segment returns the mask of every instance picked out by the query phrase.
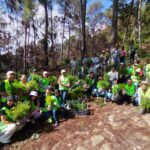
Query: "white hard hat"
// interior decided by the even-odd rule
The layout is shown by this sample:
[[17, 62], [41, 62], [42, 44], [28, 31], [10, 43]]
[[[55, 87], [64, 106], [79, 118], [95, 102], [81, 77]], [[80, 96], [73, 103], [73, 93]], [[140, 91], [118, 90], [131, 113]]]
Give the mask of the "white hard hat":
[[31, 91], [30, 94], [30, 96], [34, 96], [38, 97], [38, 92], [36, 91]]
[[5, 74], [7, 74], [7, 76], [11, 74], [14, 74], [14, 71], [9, 71]]
[[44, 75], [48, 74], [48, 72], [46, 71], [44, 71], [43, 74]]
[[64, 68], [62, 71], [61, 69], [61, 74], [66, 72], [66, 70]]

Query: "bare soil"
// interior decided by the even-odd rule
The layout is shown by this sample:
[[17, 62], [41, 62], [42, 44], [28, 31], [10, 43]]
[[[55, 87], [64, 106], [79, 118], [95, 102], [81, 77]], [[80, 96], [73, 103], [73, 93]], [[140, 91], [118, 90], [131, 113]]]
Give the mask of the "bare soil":
[[[126, 105], [119, 105], [108, 103], [105, 107], [100, 108], [93, 103], [90, 103], [90, 109], [94, 110], [94, 115], [82, 116], [76, 116], [73, 118], [63, 122], [61, 122], [59, 127], [55, 128], [51, 125], [47, 124], [45, 121], [41, 120], [37, 123], [33, 125], [29, 124], [22, 130], [18, 133], [13, 136], [12, 139], [13, 143], [9, 145], [6, 145], [1, 148], [3, 150], [150, 150], [150, 114], [140, 115], [139, 116], [137, 107], [129, 105], [125, 106]], [[36, 140], [33, 140], [30, 138], [34, 132], [40, 133], [40, 137]]]

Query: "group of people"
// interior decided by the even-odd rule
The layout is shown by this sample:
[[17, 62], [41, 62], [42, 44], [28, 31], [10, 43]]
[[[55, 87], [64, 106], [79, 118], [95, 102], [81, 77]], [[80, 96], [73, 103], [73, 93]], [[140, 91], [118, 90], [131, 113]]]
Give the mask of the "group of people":
[[[34, 69], [27, 79], [27, 75], [21, 75], [20, 80], [15, 80], [15, 72], [9, 70], [6, 74], [6, 79], [0, 85], [0, 142], [5, 143], [9, 143], [11, 137], [15, 132], [19, 130], [29, 122], [33, 123], [39, 118], [43, 116], [48, 123], [53, 123], [53, 121], [56, 128], [59, 124], [59, 116], [66, 120], [68, 106], [68, 102], [70, 99], [68, 95], [68, 91], [73, 88], [80, 86], [84, 89], [84, 93], [88, 99], [95, 97], [102, 97], [105, 102], [114, 102], [118, 104], [125, 103], [127, 104], [132, 103], [133, 105], [140, 106], [142, 105], [142, 101], [150, 101], [150, 58], [144, 62], [143, 60], [135, 60], [132, 62], [126, 60], [126, 52], [123, 46], [118, 59], [118, 52], [116, 48], [112, 53], [114, 61], [114, 65], [110, 67], [109, 63], [111, 55], [107, 51], [103, 51], [99, 58], [95, 53], [91, 59], [86, 54], [79, 64], [75, 56], [70, 62], [70, 68], [62, 69], [58, 78], [56, 75], [56, 84], [51, 84], [49, 80], [50, 75], [48, 71], [43, 71], [42, 76]], [[30, 114], [18, 122], [13, 122], [11, 118], [10, 111], [15, 104], [18, 100], [18, 95], [14, 92], [13, 87], [14, 83], [16, 83], [25, 91], [22, 97], [22, 101], [29, 101], [31, 106], [31, 110]], [[76, 82], [71, 83], [68, 77], [69, 72], [77, 78]], [[32, 87], [32, 91], [28, 85], [30, 84], [34, 84], [36, 83], [39, 87]], [[141, 113], [145, 112], [147, 108], [142, 107]]]

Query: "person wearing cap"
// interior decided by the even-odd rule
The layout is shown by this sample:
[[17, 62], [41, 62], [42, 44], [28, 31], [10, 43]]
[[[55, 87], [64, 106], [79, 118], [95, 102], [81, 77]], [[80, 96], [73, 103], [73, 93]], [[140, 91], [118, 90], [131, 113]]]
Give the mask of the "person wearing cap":
[[139, 88], [138, 89], [136, 93], [137, 94], [135, 98], [135, 101], [138, 106], [140, 106], [142, 102], [142, 100], [146, 99], [150, 101], [150, 90], [149, 85], [147, 81], [142, 81]]
[[40, 78], [40, 76], [38, 74], [36, 69], [34, 69], [33, 68], [32, 73], [31, 72], [28, 78], [28, 81], [32, 81], [33, 80], [37, 82], [39, 82]]
[[31, 107], [31, 111], [30, 118], [31, 122], [41, 117], [40, 104], [40, 102], [38, 96], [38, 92], [36, 91], [31, 91], [29, 97]]
[[12, 71], [8, 71], [6, 75], [7, 77], [7, 79], [3, 81], [0, 85], [0, 92], [1, 90], [0, 95], [2, 95], [4, 97], [10, 96], [14, 94], [13, 92], [13, 88], [12, 85], [15, 81], [15, 73]]
[[52, 123], [52, 117], [53, 117], [55, 124], [55, 126], [58, 126], [59, 124], [57, 113], [58, 109], [62, 106], [60, 106], [60, 101], [55, 97], [57, 96], [53, 95], [53, 88], [50, 86], [49, 85], [46, 89], [45, 94], [46, 92], [45, 97], [45, 104], [43, 108], [42, 107], [42, 111], [47, 121], [47, 122]]
[[66, 70], [62, 69], [64, 70], [61, 70], [61, 74], [58, 79], [58, 83], [61, 96], [63, 103], [64, 105], [66, 102], [67, 95], [68, 93], [68, 89], [70, 88], [70, 84], [69, 79], [68, 79], [66, 74]]
[[42, 75], [44, 76], [40, 79], [40, 90], [41, 94], [44, 94], [47, 86], [49, 86], [50, 82], [49, 84], [49, 73], [46, 71], [44, 71]]
[[5, 106], [2, 107], [0, 111], [0, 142], [6, 144], [11, 142], [10, 139], [12, 135], [16, 132], [18, 127], [17, 126], [13, 121], [12, 123], [12, 119], [10, 113], [10, 109], [14, 106], [15, 102], [15, 97], [13, 96], [8, 96], [7, 99], [7, 104], [6, 102]]
[[72, 60], [70, 62], [70, 66], [72, 74], [73, 75], [77, 75], [78, 63], [75, 56], [74, 56]]

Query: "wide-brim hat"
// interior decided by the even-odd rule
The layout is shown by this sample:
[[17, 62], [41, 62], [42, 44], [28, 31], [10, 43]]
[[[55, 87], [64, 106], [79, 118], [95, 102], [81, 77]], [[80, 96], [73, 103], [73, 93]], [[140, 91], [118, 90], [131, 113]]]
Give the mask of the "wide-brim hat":
[[149, 83], [146, 81], [141, 81], [141, 84], [139, 85], [147, 85], [148, 87]]

